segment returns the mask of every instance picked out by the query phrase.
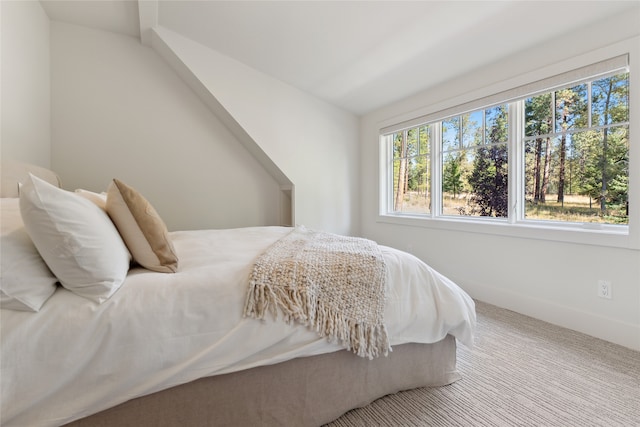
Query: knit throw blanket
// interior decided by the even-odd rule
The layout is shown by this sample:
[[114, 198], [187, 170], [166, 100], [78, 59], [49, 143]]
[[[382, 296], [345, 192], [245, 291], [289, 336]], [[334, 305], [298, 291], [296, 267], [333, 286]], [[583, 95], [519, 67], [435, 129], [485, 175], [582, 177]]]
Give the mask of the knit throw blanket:
[[331, 343], [336, 341], [360, 357], [374, 358], [391, 350], [383, 317], [385, 305], [385, 287], [386, 267], [381, 251], [376, 243], [366, 239], [343, 236], [296, 227], [293, 231], [277, 241], [259, 256], [252, 269], [244, 313], [245, 317], [263, 319], [268, 311], [277, 318], [280, 311], [287, 323], [294, 321], [312, 328], [322, 337], [326, 337]]

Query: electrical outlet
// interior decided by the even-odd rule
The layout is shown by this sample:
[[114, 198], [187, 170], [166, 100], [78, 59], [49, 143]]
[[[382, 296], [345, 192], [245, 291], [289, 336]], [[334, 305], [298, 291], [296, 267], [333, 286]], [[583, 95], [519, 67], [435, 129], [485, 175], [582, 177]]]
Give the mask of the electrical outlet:
[[602, 298], [608, 299], [612, 299], [612, 285], [610, 281], [604, 280], [598, 280], [597, 293], [598, 296]]

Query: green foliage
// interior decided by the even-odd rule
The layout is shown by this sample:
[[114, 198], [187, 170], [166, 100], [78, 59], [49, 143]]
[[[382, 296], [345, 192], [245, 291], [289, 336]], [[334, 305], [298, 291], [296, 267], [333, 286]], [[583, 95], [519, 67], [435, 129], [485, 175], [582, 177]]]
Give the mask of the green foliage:
[[490, 125], [486, 132], [487, 138], [486, 143], [491, 145], [479, 147], [476, 152], [473, 164], [473, 168], [468, 180], [472, 190], [472, 201], [475, 205], [473, 211], [482, 216], [507, 217], [508, 213], [508, 154], [506, 141], [508, 137], [507, 114], [506, 106], [499, 106], [492, 111], [491, 120], [486, 120]]
[[552, 112], [551, 108], [552, 96], [551, 92], [526, 99], [525, 102], [525, 136], [544, 135], [552, 132]]
[[506, 144], [497, 144], [487, 147], [482, 147], [478, 149], [475, 157], [473, 170], [469, 178], [469, 183], [473, 191], [472, 200], [475, 205], [475, 210], [482, 216], [506, 217], [508, 213], [508, 161], [507, 148]]
[[451, 193], [455, 196], [459, 194], [462, 190], [463, 183], [462, 180], [462, 169], [461, 165], [463, 158], [462, 154], [451, 155], [444, 165], [443, 170], [442, 188], [444, 192]]

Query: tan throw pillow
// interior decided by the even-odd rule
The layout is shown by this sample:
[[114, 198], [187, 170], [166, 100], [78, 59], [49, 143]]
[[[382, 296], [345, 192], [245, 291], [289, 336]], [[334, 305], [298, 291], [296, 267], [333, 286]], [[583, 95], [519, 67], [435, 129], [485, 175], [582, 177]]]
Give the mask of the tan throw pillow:
[[90, 191], [82, 189], [76, 189], [74, 193], [92, 202], [102, 209], [102, 210], [106, 212], [106, 202], [107, 196], [105, 192], [101, 193], [97, 193]]
[[151, 204], [138, 192], [115, 178], [108, 188], [106, 206], [107, 212], [116, 226], [133, 257], [136, 262], [147, 269], [159, 272], [172, 273], [176, 272], [178, 268], [178, 259], [165, 224]]

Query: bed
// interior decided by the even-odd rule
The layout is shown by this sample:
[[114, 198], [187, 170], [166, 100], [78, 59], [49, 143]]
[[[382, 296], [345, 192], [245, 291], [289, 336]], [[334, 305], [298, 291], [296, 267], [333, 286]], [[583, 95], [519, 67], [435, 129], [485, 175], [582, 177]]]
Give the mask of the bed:
[[[236, 229], [176, 231], [165, 233], [179, 261], [172, 272], [151, 270], [137, 263], [129, 264], [121, 283], [105, 297], [96, 297], [96, 291], [63, 286], [47, 263], [39, 265], [39, 279], [50, 294], [37, 309], [19, 310], [6, 297], [11, 269], [6, 267], [15, 257], [14, 244], [33, 245], [24, 223], [24, 207], [15, 193], [7, 193], [3, 182], [2, 212], [3, 302], [1, 311], [1, 401], [0, 423], [4, 426], [166, 426], [191, 425], [240, 426], [317, 426], [332, 421], [350, 409], [363, 406], [389, 393], [424, 386], [442, 386], [460, 379], [455, 366], [457, 341], [472, 346], [475, 317], [474, 302], [461, 288], [412, 255], [386, 246], [375, 245], [384, 262], [384, 295], [382, 311], [389, 350], [360, 357], [342, 340], [324, 336], [316, 329], [272, 314], [259, 319], [247, 315], [248, 283], [260, 258], [275, 245], [291, 236], [298, 227], [249, 227]], [[96, 214], [93, 203], [72, 191], [51, 198], [69, 197]], [[52, 188], [60, 183], [54, 173], [36, 171]], [[44, 251], [30, 246], [32, 259]], [[24, 173], [13, 173], [16, 180], [26, 180]]]

